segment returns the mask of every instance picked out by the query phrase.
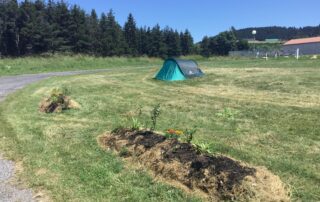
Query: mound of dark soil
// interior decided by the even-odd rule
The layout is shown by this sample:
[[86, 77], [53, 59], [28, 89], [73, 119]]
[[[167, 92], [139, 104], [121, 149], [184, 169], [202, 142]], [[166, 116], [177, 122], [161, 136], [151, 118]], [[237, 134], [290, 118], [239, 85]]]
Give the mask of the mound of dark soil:
[[45, 98], [40, 102], [39, 107], [39, 111], [45, 113], [59, 113], [67, 109], [76, 109], [80, 108], [80, 105], [69, 97], [67, 96], [62, 96], [58, 98], [60, 99], [54, 100], [51, 98]]
[[167, 139], [163, 136], [149, 131], [134, 131], [126, 129], [118, 129], [112, 133], [103, 135], [99, 139], [100, 143], [105, 147], [120, 152], [125, 148], [127, 152], [127, 158], [131, 158], [134, 162], [138, 162], [144, 165], [156, 175], [169, 181], [181, 184], [185, 186], [190, 190], [200, 191], [205, 194], [208, 199], [213, 201], [226, 200], [249, 201], [289, 201], [288, 194], [279, 178], [269, 172], [265, 169], [256, 167], [250, 167], [240, 162], [225, 156], [213, 156], [208, 154], [204, 154], [197, 150], [193, 145], [186, 143], [182, 143], [175, 139]]

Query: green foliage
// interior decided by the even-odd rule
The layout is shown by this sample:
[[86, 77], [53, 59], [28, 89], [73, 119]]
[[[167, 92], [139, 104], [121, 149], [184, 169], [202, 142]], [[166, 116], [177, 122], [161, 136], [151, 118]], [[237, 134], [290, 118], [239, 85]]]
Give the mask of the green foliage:
[[18, 15], [17, 15], [19, 10], [17, 0], [5, 0], [1, 2], [0, 1], [1, 21], [2, 27], [1, 34], [2, 32], [1, 38], [0, 51], [2, 55], [15, 56], [19, 55], [19, 42], [18, 31], [17, 19]]
[[76, 53], [89, 53], [90, 48], [91, 44], [90, 45], [91, 41], [89, 37], [89, 31], [87, 27], [88, 25], [87, 19], [88, 21], [85, 11], [83, 10], [78, 6], [74, 5], [71, 10], [70, 13], [70, 20], [69, 29], [70, 33], [69, 40], [71, 45], [72, 43], [72, 47], [71, 50]]
[[131, 129], [136, 130], [138, 130], [142, 128], [143, 127], [143, 123], [142, 125], [139, 120], [137, 118], [131, 117], [132, 122]]
[[241, 40], [238, 40], [236, 44], [237, 48], [237, 50], [241, 51], [242, 50], [249, 50], [250, 48], [250, 46], [247, 40], [239, 39]]
[[52, 0], [46, 1], [22, 1], [19, 5], [16, 0], [9, 1], [5, 0], [0, 3], [0, 49], [1, 55], [8, 56], [21, 56], [25, 55], [62, 52], [65, 53], [71, 53], [92, 54], [98, 56], [118, 56], [127, 55], [131, 56], [146, 55], [154, 57], [161, 57], [187, 55], [193, 53], [193, 38], [188, 30], [180, 34], [177, 31], [170, 28], [161, 29], [159, 25], [155, 25], [152, 29], [144, 27], [137, 28], [135, 20], [131, 12], [123, 28], [116, 20], [112, 9], [107, 13], [102, 13], [99, 19], [94, 9], [89, 15], [81, 8], [77, 5], [70, 5], [64, 1], [56, 1]]
[[191, 143], [194, 137], [194, 135], [197, 131], [197, 128], [192, 128], [194, 129], [186, 129], [183, 134], [184, 134], [185, 140], [187, 143]]
[[100, 33], [99, 26], [99, 20], [96, 11], [93, 9], [91, 12], [90, 16], [87, 22], [88, 24], [89, 34], [89, 38], [91, 42], [90, 47], [90, 53], [93, 54], [98, 54], [99, 52], [99, 48], [100, 42], [99, 38]]
[[56, 104], [60, 104], [62, 107], [64, 109], [68, 107], [68, 103], [69, 104], [67, 99], [65, 99], [66, 96], [69, 92], [70, 91], [66, 88], [56, 88], [52, 89], [52, 90], [50, 94], [50, 97], [49, 98], [52, 103]]
[[172, 57], [181, 55], [181, 48], [180, 41], [181, 39], [179, 33], [168, 27], [166, 27], [163, 31], [164, 39], [165, 43], [167, 46], [167, 56]]
[[212, 146], [210, 144], [206, 143], [200, 143], [198, 144], [194, 144], [194, 145], [199, 152], [204, 153], [212, 154], [213, 152], [211, 149]]
[[139, 130], [146, 127], [148, 125], [146, 124], [147, 125], [142, 124], [143, 119], [142, 114], [142, 107], [140, 104], [137, 109], [134, 111], [128, 111], [126, 114], [126, 116], [129, 122], [131, 123], [130, 128], [133, 130]]
[[101, 43], [99, 47], [99, 51], [98, 52], [103, 56], [112, 56], [116, 55], [119, 56], [124, 54], [125, 53], [126, 45], [123, 33], [121, 27], [115, 19], [114, 13], [111, 9], [106, 16], [104, 13], [102, 13], [100, 23], [100, 39]]
[[256, 39], [262, 41], [266, 39], [273, 39], [288, 40], [296, 38], [301, 38], [314, 37], [319, 36], [320, 31], [320, 27], [319, 25], [317, 26], [293, 27], [268, 26], [266, 27], [254, 27], [235, 30], [236, 34], [237, 35], [239, 39], [253, 39], [252, 32], [253, 29], [257, 31]]
[[210, 47], [210, 41], [209, 37], [205, 36], [202, 40], [200, 44], [200, 54], [205, 57], [209, 57], [211, 55], [211, 51], [209, 45]]
[[225, 119], [228, 121], [234, 121], [235, 119], [235, 115], [238, 113], [232, 109], [227, 107], [228, 108], [224, 108], [222, 112], [220, 112], [216, 113], [216, 115]]
[[249, 49], [249, 45], [247, 41], [243, 40], [238, 40], [235, 34], [235, 30], [233, 29], [232, 29], [229, 31], [222, 32], [217, 35], [218, 36], [210, 37], [204, 37], [200, 44], [201, 51], [200, 54], [206, 57], [208, 57], [211, 55], [227, 56], [229, 53], [229, 51], [240, 50], [247, 50]]
[[185, 32], [184, 33], [180, 33], [181, 48], [182, 54], [183, 55], [189, 55], [193, 53], [194, 45], [193, 39], [190, 32], [188, 31], [190, 30], [185, 30]]
[[128, 45], [126, 53], [130, 55], [137, 55], [138, 48], [137, 45], [138, 38], [137, 40], [137, 32], [136, 23], [132, 14], [130, 13], [128, 17], [127, 21], [124, 26], [124, 37], [127, 44]]
[[158, 117], [159, 117], [161, 112], [160, 108], [160, 104], [158, 104], [154, 106], [151, 112], [151, 118], [150, 116], [152, 123], [152, 125], [150, 129], [153, 130], [157, 129], [156, 128], [157, 122]]
[[150, 33], [150, 40], [151, 44], [149, 44], [148, 49], [148, 55], [154, 57], [160, 57], [164, 58], [167, 57], [167, 47], [164, 41], [164, 37], [159, 25], [157, 25], [153, 27]]

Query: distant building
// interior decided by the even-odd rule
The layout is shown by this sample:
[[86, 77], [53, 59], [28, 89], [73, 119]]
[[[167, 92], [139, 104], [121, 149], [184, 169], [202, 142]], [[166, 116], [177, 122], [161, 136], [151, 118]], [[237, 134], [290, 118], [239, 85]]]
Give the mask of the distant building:
[[263, 41], [255, 40], [251, 39], [247, 39], [248, 43], [251, 44], [281, 44], [282, 42], [281, 40], [277, 39], [266, 39]]
[[320, 54], [320, 37], [310, 37], [312, 38], [307, 38], [295, 39], [288, 41], [287, 42], [283, 44], [282, 49], [283, 54], [288, 55], [294, 55], [296, 54], [298, 49], [299, 49], [299, 54], [302, 55], [315, 55]]
[[280, 43], [282, 42], [278, 39], [265, 39], [265, 42], [268, 43]]

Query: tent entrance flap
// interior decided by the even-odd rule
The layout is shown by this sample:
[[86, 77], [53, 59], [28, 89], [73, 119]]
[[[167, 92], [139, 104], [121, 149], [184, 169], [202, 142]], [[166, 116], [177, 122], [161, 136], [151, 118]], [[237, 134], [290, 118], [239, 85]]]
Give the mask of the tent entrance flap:
[[156, 76], [157, 79], [162, 80], [167, 80], [171, 81], [180, 80], [184, 80], [186, 79], [176, 62], [172, 61], [173, 60], [169, 60], [165, 62], [162, 68]]

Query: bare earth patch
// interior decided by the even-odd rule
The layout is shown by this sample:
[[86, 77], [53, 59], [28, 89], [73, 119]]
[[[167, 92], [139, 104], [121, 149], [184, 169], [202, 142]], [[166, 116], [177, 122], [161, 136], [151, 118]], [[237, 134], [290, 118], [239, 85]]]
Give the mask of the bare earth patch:
[[41, 101], [39, 105], [39, 110], [40, 112], [49, 113], [59, 113], [67, 109], [78, 109], [81, 107], [80, 104], [73, 100], [69, 97], [68, 96], [64, 96], [58, 101], [52, 101], [52, 99], [50, 98], [46, 98]]
[[183, 186], [195, 194], [200, 192], [202, 196], [212, 201], [228, 200], [247, 201], [290, 201], [288, 192], [278, 176], [271, 173], [266, 168], [249, 166], [233, 159], [222, 155], [216, 156], [200, 152], [193, 145], [186, 143], [182, 143], [175, 139], [167, 139], [163, 136], [149, 131], [134, 131], [127, 129], [118, 129], [112, 133], [103, 135], [98, 138], [99, 144], [106, 148], [114, 151], [131, 162], [135, 162], [142, 164], [156, 176], [165, 179], [169, 184], [180, 187]]

